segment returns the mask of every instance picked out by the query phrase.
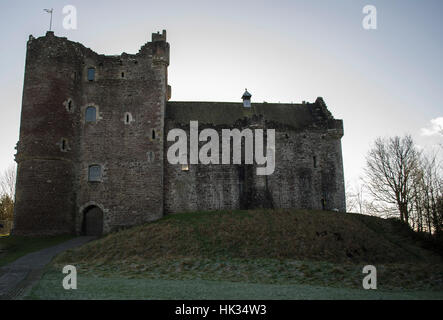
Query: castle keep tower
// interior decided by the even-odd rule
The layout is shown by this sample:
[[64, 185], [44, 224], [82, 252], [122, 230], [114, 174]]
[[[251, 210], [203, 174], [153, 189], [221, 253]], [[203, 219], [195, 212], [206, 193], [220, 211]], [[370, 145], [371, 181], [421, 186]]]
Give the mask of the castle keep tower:
[[47, 235], [69, 233], [101, 234], [115, 229], [158, 219], [163, 215], [163, 141], [165, 108], [169, 93], [167, 81], [167, 68], [169, 64], [169, 45], [166, 41], [166, 31], [152, 35], [152, 41], [143, 46], [137, 54], [123, 54], [119, 56], [100, 55], [78, 43], [54, 36], [54, 32], [49, 32], [43, 37], [36, 39], [31, 36], [28, 42], [25, 73], [20, 134], [16, 158], [18, 167], [14, 230], [15, 235]]

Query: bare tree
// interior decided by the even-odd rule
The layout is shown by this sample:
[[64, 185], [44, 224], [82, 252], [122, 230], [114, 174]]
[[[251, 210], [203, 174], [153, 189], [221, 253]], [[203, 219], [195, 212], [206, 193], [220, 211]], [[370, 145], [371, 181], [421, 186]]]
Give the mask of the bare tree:
[[439, 233], [441, 232], [441, 226], [442, 222], [441, 211], [439, 208], [439, 201], [443, 196], [442, 168], [437, 159], [437, 154], [427, 156], [423, 154], [420, 159], [420, 164], [415, 176], [413, 190], [414, 188], [414, 194], [413, 221], [412, 227], [418, 231], [423, 231]]
[[420, 155], [414, 145], [413, 139], [408, 134], [405, 137], [379, 138], [375, 141], [375, 145], [369, 152], [366, 158], [365, 178], [366, 188], [375, 201], [379, 203], [388, 211], [392, 207], [396, 208], [401, 220], [409, 223], [409, 214], [412, 208], [414, 196], [413, 188], [414, 178], [418, 165]]
[[15, 190], [16, 176], [16, 169], [15, 165], [12, 165], [2, 173], [0, 177], [0, 220], [6, 220], [13, 221], [14, 201]]
[[8, 167], [3, 173], [0, 178], [0, 191], [2, 195], [6, 194], [7, 195], [12, 199], [14, 199], [15, 192], [16, 176], [16, 165], [14, 164]]
[[14, 204], [13, 200], [9, 195], [5, 194], [3, 194], [0, 198], [0, 220], [5, 220], [12, 221], [13, 219]]
[[346, 194], [346, 204], [347, 212], [356, 212], [357, 208], [357, 203], [354, 190], [353, 185], [351, 185], [349, 181], [347, 181], [345, 182], [346, 188], [345, 186]]
[[365, 188], [364, 184], [359, 183], [355, 183], [351, 186], [348, 182], [347, 184], [346, 191], [346, 206], [349, 212], [354, 212], [359, 213], [361, 214], [365, 212], [366, 207], [368, 203], [364, 196], [364, 188]]

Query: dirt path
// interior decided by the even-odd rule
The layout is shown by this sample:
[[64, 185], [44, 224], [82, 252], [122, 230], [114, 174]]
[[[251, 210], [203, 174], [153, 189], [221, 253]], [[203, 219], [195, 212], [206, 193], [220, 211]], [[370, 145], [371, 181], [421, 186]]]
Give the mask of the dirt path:
[[20, 299], [26, 291], [30, 290], [35, 283], [41, 278], [45, 266], [58, 254], [62, 252], [82, 245], [94, 239], [94, 237], [77, 237], [61, 244], [28, 254], [5, 266], [0, 269], [0, 300]]

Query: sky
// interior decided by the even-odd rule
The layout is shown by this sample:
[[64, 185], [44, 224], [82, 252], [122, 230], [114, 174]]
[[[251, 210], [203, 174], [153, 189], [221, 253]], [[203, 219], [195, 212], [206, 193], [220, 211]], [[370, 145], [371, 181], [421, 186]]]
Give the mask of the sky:
[[[169, 82], [172, 87], [172, 101], [240, 101], [245, 88], [253, 95], [252, 102], [314, 102], [317, 96], [323, 97], [334, 117], [344, 121], [345, 134], [342, 141], [346, 183], [352, 183], [361, 176], [366, 154], [377, 137], [411, 134], [419, 147], [429, 150], [442, 143], [443, 137], [437, 134], [437, 129], [443, 126], [443, 0], [334, 0], [214, 1], [86, 0], [1, 0], [2, 8], [0, 15], [0, 102], [0, 171], [14, 163], [15, 146], [18, 142], [26, 45], [29, 35], [40, 37], [48, 31], [50, 16], [42, 10], [54, 7], [53, 28], [55, 34], [83, 44], [100, 54], [137, 53], [140, 47], [151, 39], [151, 33], [167, 29], [171, 51], [171, 63], [169, 69]], [[77, 11], [77, 30], [63, 29], [63, 7], [73, 5]], [[377, 29], [363, 29], [362, 22], [366, 15], [362, 9], [367, 5], [373, 5], [377, 11]]]

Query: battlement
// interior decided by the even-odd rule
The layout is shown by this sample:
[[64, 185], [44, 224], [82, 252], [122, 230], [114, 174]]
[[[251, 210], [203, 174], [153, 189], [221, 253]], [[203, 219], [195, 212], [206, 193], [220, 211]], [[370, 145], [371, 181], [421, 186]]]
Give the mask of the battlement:
[[108, 55], [100, 54], [80, 43], [72, 41], [65, 37], [59, 37], [55, 35], [54, 31], [47, 31], [45, 35], [37, 38], [32, 35], [29, 35], [28, 44], [28, 51], [39, 50], [45, 50], [49, 52], [53, 52], [52, 57], [57, 51], [59, 55], [70, 55], [75, 54], [81, 56], [92, 56], [109, 59], [119, 59], [123, 57], [134, 56], [134, 57], [141, 56], [155, 57], [156, 60], [163, 62], [167, 65], [169, 65], [169, 43], [167, 43], [167, 34], [165, 29], [162, 32], [152, 33], [151, 41], [149, 41], [142, 45], [138, 53], [130, 54], [124, 52], [119, 55]]
[[152, 33], [152, 42], [162, 41], [166, 42], [167, 40], [167, 34], [166, 30], [163, 30], [161, 35], [160, 32], [154, 33]]

